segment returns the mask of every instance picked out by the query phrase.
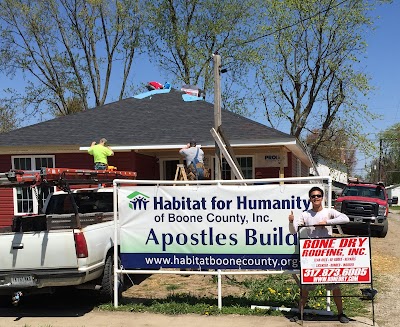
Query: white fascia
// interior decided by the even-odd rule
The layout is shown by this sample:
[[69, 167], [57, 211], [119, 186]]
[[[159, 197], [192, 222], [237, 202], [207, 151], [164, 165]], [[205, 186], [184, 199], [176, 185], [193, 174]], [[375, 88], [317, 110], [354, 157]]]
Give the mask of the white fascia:
[[[161, 150], [178, 149], [182, 148], [183, 144], [170, 144], [168, 145], [140, 145], [118, 146], [111, 146], [112, 151], [113, 150]], [[229, 144], [233, 147], [249, 147], [270, 146], [292, 146], [297, 144], [296, 140], [290, 141], [285, 141], [273, 140], [268, 142], [238, 142]], [[213, 144], [203, 144], [205, 145], [198, 144], [199, 147], [206, 148], [213, 148], [216, 146]], [[86, 146], [84, 147], [80, 147], [79, 150], [86, 151], [90, 148]]]

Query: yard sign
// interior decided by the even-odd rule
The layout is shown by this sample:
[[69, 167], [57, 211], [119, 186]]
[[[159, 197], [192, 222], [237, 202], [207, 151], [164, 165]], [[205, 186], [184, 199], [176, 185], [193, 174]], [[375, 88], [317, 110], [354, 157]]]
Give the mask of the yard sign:
[[301, 279], [301, 284], [319, 284], [342, 283], [371, 283], [370, 241], [369, 237], [343, 237], [341, 238], [300, 239]]

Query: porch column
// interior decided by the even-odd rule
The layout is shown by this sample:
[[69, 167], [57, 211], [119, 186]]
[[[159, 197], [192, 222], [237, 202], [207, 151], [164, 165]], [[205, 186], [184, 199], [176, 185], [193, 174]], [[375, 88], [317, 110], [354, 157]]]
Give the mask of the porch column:
[[[279, 178], [284, 178], [284, 166], [285, 162], [284, 157], [285, 153], [283, 145], [281, 148], [280, 146], [280, 151], [279, 158], [280, 156], [279, 163], [280, 164], [279, 171]], [[280, 184], [284, 184], [283, 180], [282, 182], [281, 180]]]

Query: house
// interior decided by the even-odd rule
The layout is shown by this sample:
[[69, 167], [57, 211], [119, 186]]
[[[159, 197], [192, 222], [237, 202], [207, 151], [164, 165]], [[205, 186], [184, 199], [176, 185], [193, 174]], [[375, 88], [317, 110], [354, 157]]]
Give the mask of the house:
[[310, 168], [311, 175], [320, 176], [330, 176], [332, 179], [332, 192], [333, 190], [332, 198], [333, 200], [341, 193], [343, 189], [347, 184], [348, 179], [348, 175], [345, 167], [333, 168], [328, 165], [322, 160], [318, 162], [315, 167]]
[[[137, 179], [174, 180], [177, 164], [183, 162], [178, 150], [194, 138], [205, 153], [205, 166], [212, 168], [216, 142], [209, 131], [214, 125], [214, 105], [203, 101], [183, 101], [184, 92], [172, 90], [168, 93], [156, 94], [142, 98], [129, 98], [72, 115], [56, 118], [1, 134], [0, 141], [0, 173], [13, 169], [36, 170], [42, 167], [60, 167], [93, 169], [93, 158], [86, 152], [91, 142], [106, 136], [116, 155], [109, 158], [109, 165], [116, 166], [118, 170], [137, 171]], [[246, 178], [261, 177], [265, 178], [278, 177], [308, 176], [312, 161], [303, 145], [294, 137], [223, 109], [221, 115], [223, 131], [231, 146]], [[0, 226], [9, 226], [13, 215], [20, 215], [36, 211], [38, 199], [32, 189], [0, 189]], [[222, 175], [224, 180], [234, 178], [229, 166], [223, 161]]]
[[393, 200], [393, 205], [398, 205], [398, 200], [400, 197], [400, 186], [399, 184], [396, 184], [388, 186], [387, 185], [386, 189], [388, 196], [388, 198]]

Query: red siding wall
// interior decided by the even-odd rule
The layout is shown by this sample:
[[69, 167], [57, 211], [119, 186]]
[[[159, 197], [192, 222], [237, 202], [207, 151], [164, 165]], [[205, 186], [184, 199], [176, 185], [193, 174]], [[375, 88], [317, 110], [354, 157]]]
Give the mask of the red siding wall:
[[[123, 152], [117, 153], [113, 156], [108, 158], [109, 165], [115, 166], [118, 170], [133, 171], [137, 172], [137, 179], [159, 179], [159, 167], [157, 158], [150, 156], [140, 154], [133, 152]], [[87, 169], [93, 169], [93, 157], [85, 153], [80, 153], [78, 154], [57, 154], [55, 159], [56, 167], [78, 168]]]
[[[300, 177], [301, 176], [297, 176], [297, 168], [298, 166], [297, 157], [296, 157], [291, 153], [289, 154], [288, 153], [288, 159], [290, 158], [289, 163], [290, 162], [292, 167], [291, 171], [292, 169], [292, 176], [296, 177]], [[289, 156], [290, 154], [290, 156], [289, 158]]]
[[262, 168], [258, 167], [256, 170], [256, 172], [260, 171], [262, 174], [262, 178], [279, 178], [279, 168], [275, 167], [271, 167], [267, 168], [263, 167]]
[[89, 169], [93, 169], [94, 167], [93, 161], [93, 157], [86, 153], [67, 153], [63, 154], [56, 154], [55, 157], [55, 166], [58, 168], [74, 168]]
[[157, 159], [157, 158], [149, 156], [138, 154], [136, 154], [136, 163], [137, 179], [142, 179], [156, 180], [160, 179], [159, 168], [159, 163]]
[[123, 152], [121, 153], [117, 153], [113, 156], [108, 158], [108, 161], [110, 165], [116, 166], [118, 170], [125, 171], [136, 171], [136, 166], [135, 159], [136, 153], [134, 152]]
[[[310, 171], [309, 167], [304, 164], [304, 163], [300, 161], [298, 164], [297, 160], [298, 158], [291, 153], [288, 153], [289, 165], [290, 166], [292, 167], [291, 172], [292, 170], [292, 176], [301, 177], [307, 177], [310, 175]], [[299, 164], [300, 166], [300, 171], [301, 176], [297, 176], [298, 166]]]
[[301, 171], [302, 177], [305, 177], [310, 176], [310, 171], [309, 167], [308, 167], [302, 163], [301, 164]]
[[11, 156], [9, 155], [0, 155], [0, 172], [5, 172], [10, 170], [12, 166], [11, 163]]
[[[12, 218], [14, 214], [13, 198], [13, 194], [12, 189], [0, 189], [0, 227], [11, 226], [12, 222]], [[0, 155], [0, 172], [5, 172], [11, 169], [11, 155]]]
[[11, 226], [12, 222], [12, 219], [14, 215], [13, 194], [13, 190], [11, 189], [0, 189], [0, 227], [2, 227]]

